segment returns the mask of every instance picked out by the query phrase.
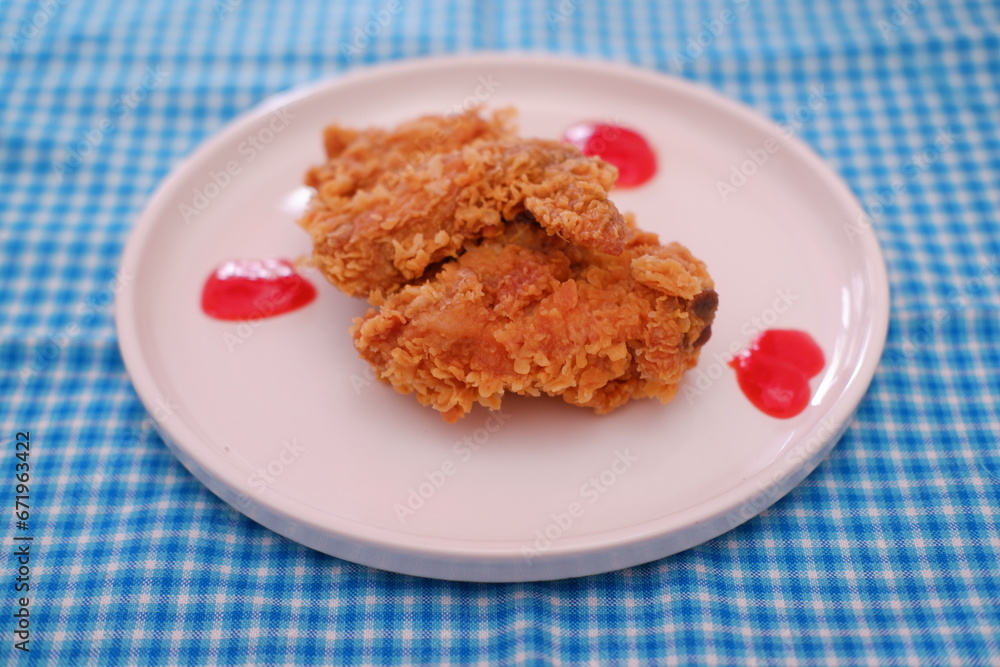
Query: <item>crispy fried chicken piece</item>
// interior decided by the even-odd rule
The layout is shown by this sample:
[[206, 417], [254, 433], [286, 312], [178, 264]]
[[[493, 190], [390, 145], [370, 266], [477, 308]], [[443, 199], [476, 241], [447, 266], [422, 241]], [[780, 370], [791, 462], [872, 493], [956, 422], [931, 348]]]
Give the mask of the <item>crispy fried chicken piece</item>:
[[475, 403], [498, 409], [503, 393], [560, 395], [569, 403], [607, 413], [632, 398], [655, 397], [666, 403], [674, 396], [683, 372], [696, 363], [700, 346], [707, 341], [718, 300], [705, 266], [678, 243], [661, 246], [656, 235], [627, 228], [624, 251], [618, 256], [578, 246], [550, 234], [523, 215], [490, 237], [468, 241], [458, 259], [446, 262], [423, 284], [405, 286], [355, 322], [351, 331], [360, 355], [373, 365], [378, 375], [403, 393], [414, 393], [421, 403], [435, 407], [449, 423], [466, 415]]
[[320, 200], [349, 197], [358, 191], [372, 188], [382, 179], [391, 184], [397, 183], [403, 173], [418, 167], [434, 155], [451, 152], [476, 141], [517, 138], [513, 109], [505, 109], [495, 112], [490, 120], [481, 116], [475, 107], [461, 114], [449, 115], [428, 115], [403, 123], [391, 131], [379, 128], [371, 128], [361, 131], [336, 125], [328, 126], [324, 132], [324, 145], [328, 161], [309, 170], [305, 179], [306, 184], [317, 189]]
[[[316, 264], [333, 284], [354, 297], [389, 292], [420, 278], [429, 266], [458, 254], [466, 242], [503, 233], [504, 223], [527, 211], [547, 230], [577, 244], [615, 255], [624, 249], [626, 223], [607, 195], [617, 176], [617, 169], [600, 160], [582, 155], [577, 148], [558, 141], [513, 138], [502, 117], [486, 122], [471, 112], [459, 118], [456, 132], [443, 132], [445, 118], [429, 116], [391, 131], [328, 129], [326, 136], [328, 163], [309, 172], [306, 182], [317, 188], [317, 197], [300, 223], [312, 236]], [[428, 145], [417, 155], [411, 148]]]

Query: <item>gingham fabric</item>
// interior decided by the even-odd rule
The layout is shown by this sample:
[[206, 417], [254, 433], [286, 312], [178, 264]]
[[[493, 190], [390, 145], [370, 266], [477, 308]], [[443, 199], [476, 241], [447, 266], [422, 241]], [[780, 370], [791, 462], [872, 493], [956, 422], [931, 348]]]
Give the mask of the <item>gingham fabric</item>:
[[[1000, 238], [1000, 6], [994, 1], [881, 0], [557, 1], [363, 0], [299, 3], [251, 0], [91, 0], [4, 0], [0, 5], [0, 371], [4, 555], [0, 562], [0, 654], [8, 664], [109, 665], [501, 664], [506, 665], [1000, 665]], [[780, 122], [806, 102], [813, 84], [830, 90], [828, 103], [797, 130], [864, 201], [884, 249], [892, 288], [892, 317], [885, 359], [846, 434], [826, 462], [789, 495], [751, 521], [701, 546], [657, 562], [599, 576], [553, 582], [494, 585], [445, 582], [392, 574], [328, 557], [278, 536], [234, 511], [194, 479], [156, 436], [123, 368], [111, 319], [116, 267], [130, 229], [157, 183], [200, 142], [267, 95], [372, 62], [482, 50], [530, 50], [601, 57], [700, 81]], [[16, 432], [30, 430], [30, 653], [16, 649], [18, 623], [15, 497]], [[391, 18], [367, 40], [358, 38], [381, 11]]]

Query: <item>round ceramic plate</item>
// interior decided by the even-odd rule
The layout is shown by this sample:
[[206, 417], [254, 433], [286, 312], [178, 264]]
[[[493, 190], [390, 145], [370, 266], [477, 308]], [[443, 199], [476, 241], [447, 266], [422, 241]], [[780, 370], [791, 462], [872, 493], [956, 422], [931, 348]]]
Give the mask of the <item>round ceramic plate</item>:
[[[854, 197], [835, 174], [784, 129], [702, 87], [676, 79], [614, 65], [532, 56], [494, 54], [407, 62], [361, 71], [276, 97], [232, 122], [178, 167], [153, 196], [127, 244], [122, 270], [134, 278], [116, 303], [120, 348], [136, 388], [173, 452], [207, 487], [251, 518], [294, 541], [347, 560], [407, 574], [472, 581], [527, 581], [588, 575], [659, 559], [711, 539], [754, 516], [802, 480], [828, 453], [845, 428], [877, 367], [888, 325], [888, 288], [882, 255]], [[367, 307], [305, 271], [320, 291], [317, 300], [302, 310], [258, 321], [228, 322], [208, 318], [199, 308], [202, 284], [216, 265], [230, 258], [300, 257], [310, 253], [310, 239], [295, 223], [311, 193], [301, 185], [306, 168], [323, 161], [322, 130], [329, 122], [358, 127], [389, 126], [422, 114], [456, 112], [473, 104], [517, 107], [523, 136], [556, 138], [579, 120], [605, 120], [636, 128], [652, 142], [661, 163], [655, 179], [641, 187], [612, 193], [620, 209], [636, 213], [639, 226], [686, 245], [710, 267], [721, 300], [712, 336], [672, 404], [636, 400], [606, 417], [548, 398], [507, 397], [500, 412], [478, 408], [455, 425], [377, 380], [354, 350], [347, 328]], [[812, 402], [799, 416], [782, 421], [761, 413], [745, 399], [726, 360], [766, 327], [808, 331], [824, 349], [828, 365], [812, 382]], [[805, 106], [797, 112], [804, 123], [816, 110]]]

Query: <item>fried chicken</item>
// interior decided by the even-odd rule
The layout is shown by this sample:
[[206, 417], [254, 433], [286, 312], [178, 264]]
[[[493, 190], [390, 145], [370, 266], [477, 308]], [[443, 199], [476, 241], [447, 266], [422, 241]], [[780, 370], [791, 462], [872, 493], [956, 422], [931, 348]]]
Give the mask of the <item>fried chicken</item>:
[[467, 241], [502, 234], [505, 222], [527, 211], [549, 232], [578, 244], [616, 255], [623, 250], [626, 233], [624, 219], [607, 196], [618, 174], [613, 166], [583, 155], [577, 148], [561, 142], [513, 137], [504, 114], [484, 122], [475, 110], [456, 118], [426, 117], [390, 132], [378, 129], [359, 131], [330, 127], [324, 135], [329, 161], [308, 173], [306, 182], [318, 189], [311, 208], [299, 223], [313, 236], [315, 263], [331, 282], [352, 296], [367, 296], [375, 292], [389, 293], [420, 278], [429, 266], [457, 255]]
[[336, 125], [328, 126], [324, 132], [324, 146], [327, 157], [327, 163], [311, 168], [306, 175], [306, 184], [317, 188], [320, 201], [335, 200], [339, 197], [351, 197], [359, 190], [370, 189], [383, 179], [394, 185], [405, 171], [419, 167], [434, 155], [451, 152], [480, 140], [517, 139], [512, 109], [499, 110], [489, 119], [483, 118], [477, 109], [470, 109], [464, 113], [447, 116], [428, 115], [403, 123], [391, 131], [380, 128], [369, 128], [361, 131]]
[[655, 234], [628, 229], [625, 247], [618, 256], [579, 246], [549, 234], [524, 215], [491, 237], [467, 241], [458, 260], [446, 262], [422, 284], [405, 286], [355, 322], [352, 331], [357, 349], [382, 378], [404, 393], [414, 393], [421, 403], [434, 407], [451, 423], [466, 415], [476, 403], [496, 409], [505, 393], [560, 396], [569, 403], [607, 413], [632, 398], [655, 397], [666, 403], [674, 396], [683, 372], [696, 363], [700, 346], [707, 341], [718, 300], [705, 266], [678, 243], [661, 246]]
[[607, 198], [618, 174], [615, 168], [561, 142], [518, 138], [509, 112], [499, 112], [488, 120], [473, 111], [454, 117], [427, 116], [390, 130], [329, 127], [324, 135], [328, 161], [308, 172], [306, 182], [318, 190], [310, 209], [299, 222], [314, 239], [314, 261], [333, 284], [352, 296], [365, 296], [374, 307], [351, 327], [356, 348], [380, 378], [439, 411], [447, 422], [455, 422], [478, 404], [497, 409], [505, 393], [560, 396], [567, 402], [606, 413], [634, 398], [671, 399], [685, 370], [696, 364], [700, 348], [709, 338], [718, 298], [706, 267], [680, 244], [661, 245], [656, 235], [640, 231]]

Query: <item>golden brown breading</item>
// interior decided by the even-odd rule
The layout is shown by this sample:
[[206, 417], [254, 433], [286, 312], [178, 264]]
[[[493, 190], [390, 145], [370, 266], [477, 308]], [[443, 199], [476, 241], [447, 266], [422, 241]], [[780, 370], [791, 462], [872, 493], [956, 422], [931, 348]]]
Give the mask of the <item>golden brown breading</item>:
[[393, 185], [405, 171], [418, 167], [434, 155], [451, 152], [476, 141], [517, 138], [513, 109], [506, 109], [495, 112], [491, 118], [484, 118], [476, 107], [463, 113], [448, 116], [428, 115], [401, 124], [391, 131], [379, 128], [371, 128], [360, 131], [331, 124], [324, 132], [324, 144], [328, 162], [311, 169], [306, 174], [306, 184], [318, 190], [320, 200], [353, 195], [358, 190], [370, 189], [382, 179]]
[[600, 160], [582, 155], [577, 148], [561, 142], [513, 137], [506, 114], [485, 122], [475, 110], [451, 120], [430, 116], [404, 125], [393, 131], [328, 128], [325, 139], [329, 162], [308, 172], [307, 183], [318, 189], [311, 208], [299, 223], [313, 236], [315, 263], [332, 283], [353, 296], [367, 296], [375, 292], [389, 293], [421, 277], [429, 266], [456, 255], [467, 241], [501, 234], [505, 222], [527, 210], [547, 231], [578, 244], [614, 254], [623, 251], [626, 233], [625, 221], [607, 195], [617, 176], [616, 168]]
[[517, 138], [508, 111], [487, 120], [475, 110], [456, 117], [428, 116], [390, 130], [329, 128], [324, 136], [328, 162], [308, 172], [307, 183], [317, 188], [317, 197], [300, 223], [313, 237], [315, 262], [331, 282], [350, 295], [366, 296], [374, 307], [351, 328], [356, 348], [383, 380], [438, 410], [449, 423], [467, 414], [476, 403], [496, 409], [505, 393], [560, 396], [568, 402], [606, 413], [633, 398], [672, 399], [684, 371], [696, 363], [700, 346], [708, 339], [718, 300], [705, 266], [679, 244], [660, 245], [656, 235], [636, 230], [607, 198], [618, 174], [613, 167], [561, 142]]
[[632, 398], [655, 397], [666, 403], [674, 396], [683, 372], [696, 363], [699, 348], [708, 338], [718, 299], [704, 265], [678, 244], [660, 245], [656, 235], [628, 229], [624, 251], [617, 256], [579, 246], [548, 234], [525, 215], [489, 238], [466, 242], [459, 259], [446, 262], [423, 284], [405, 286], [355, 322], [352, 331], [357, 349], [382, 378], [404, 393], [414, 393], [421, 403], [435, 407], [449, 423], [461, 418], [477, 403], [497, 409], [504, 393], [560, 395], [568, 402], [606, 413]]

